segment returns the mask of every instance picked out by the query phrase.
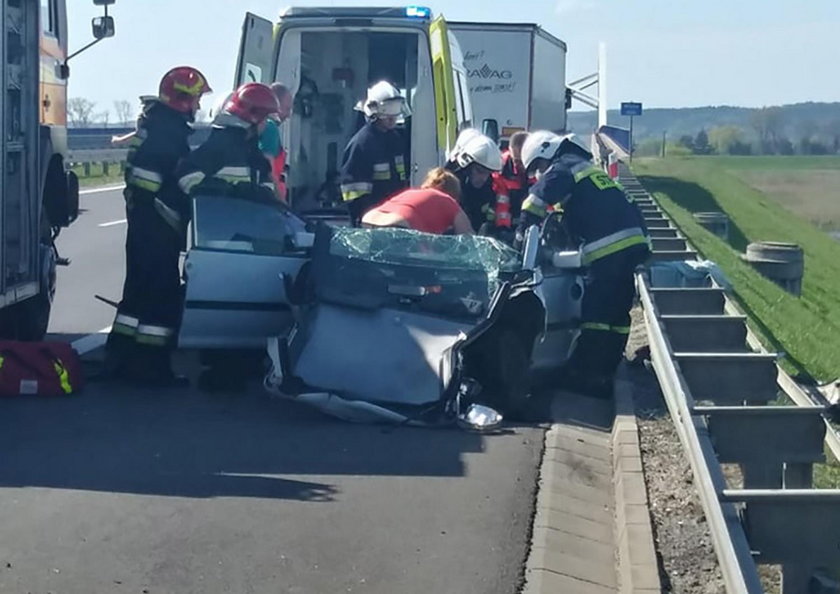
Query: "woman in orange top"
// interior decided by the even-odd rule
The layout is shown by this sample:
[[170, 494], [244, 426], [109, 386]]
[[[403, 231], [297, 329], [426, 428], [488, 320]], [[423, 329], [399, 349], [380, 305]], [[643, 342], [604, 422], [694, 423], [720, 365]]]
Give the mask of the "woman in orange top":
[[451, 229], [457, 234], [473, 234], [474, 231], [467, 216], [459, 204], [461, 192], [460, 183], [456, 176], [442, 168], [437, 168], [430, 171], [419, 189], [408, 189], [388, 199], [366, 213], [362, 220], [363, 227], [404, 227], [427, 233], [442, 234]]

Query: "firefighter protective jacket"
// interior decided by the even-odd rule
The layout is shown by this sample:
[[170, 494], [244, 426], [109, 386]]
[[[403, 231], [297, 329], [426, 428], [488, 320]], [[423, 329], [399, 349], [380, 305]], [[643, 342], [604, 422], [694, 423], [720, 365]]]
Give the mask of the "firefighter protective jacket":
[[343, 202], [347, 203], [363, 199], [372, 207], [408, 186], [408, 178], [406, 166], [406, 144], [401, 133], [397, 130], [383, 131], [378, 128], [370, 121], [360, 129], [349, 142], [344, 152], [339, 179]]
[[156, 100], [146, 101], [138, 119], [135, 132], [128, 141], [129, 148], [125, 172], [126, 187], [124, 193], [129, 209], [135, 203], [141, 201], [153, 201], [156, 211], [179, 233], [184, 230], [189, 210], [186, 197], [178, 186], [175, 174], [177, 163], [190, 152], [188, 140], [192, 130], [184, 115]]
[[249, 135], [249, 128], [238, 126], [214, 127], [206, 141], [186, 157], [177, 169], [178, 183], [182, 191], [190, 195], [209, 194], [240, 196], [248, 198], [276, 199], [275, 187], [270, 163], [259, 149], [257, 135]]
[[523, 225], [543, 220], [550, 206], [562, 206], [564, 224], [568, 231], [582, 243], [583, 262], [588, 264], [617, 252], [639, 245], [649, 246], [650, 242], [643, 216], [638, 208], [624, 192], [620, 185], [590, 161], [574, 154], [564, 154], [556, 159], [532, 188], [522, 207]]

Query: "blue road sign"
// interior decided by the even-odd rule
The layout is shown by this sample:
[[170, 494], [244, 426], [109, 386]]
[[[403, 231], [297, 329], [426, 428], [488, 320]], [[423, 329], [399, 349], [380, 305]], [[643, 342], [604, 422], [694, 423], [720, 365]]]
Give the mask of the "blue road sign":
[[642, 103], [630, 102], [621, 102], [621, 116], [641, 116], [643, 111], [642, 107]]

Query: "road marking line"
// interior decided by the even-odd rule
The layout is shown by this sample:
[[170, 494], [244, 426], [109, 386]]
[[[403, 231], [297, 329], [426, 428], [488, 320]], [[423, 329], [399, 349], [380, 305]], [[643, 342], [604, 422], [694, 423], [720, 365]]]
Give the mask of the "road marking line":
[[107, 340], [108, 335], [111, 330], [111, 325], [100, 330], [96, 333], [88, 335], [74, 341], [71, 346], [80, 356], [104, 346]]
[[98, 188], [83, 190], [78, 193], [81, 195], [86, 195], [114, 191], [123, 189], [125, 186], [124, 184], [116, 186], [110, 186]]
[[127, 219], [121, 219], [119, 220], [112, 221], [110, 222], [104, 223], [97, 225], [100, 227], [109, 227], [122, 224], [127, 223]]

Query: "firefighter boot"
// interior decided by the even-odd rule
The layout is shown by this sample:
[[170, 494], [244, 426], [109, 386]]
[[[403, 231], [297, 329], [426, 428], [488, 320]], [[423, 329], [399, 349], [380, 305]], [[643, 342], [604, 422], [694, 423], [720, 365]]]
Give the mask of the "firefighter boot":
[[135, 351], [136, 343], [133, 337], [117, 333], [111, 332], [108, 337], [105, 347], [105, 357], [102, 366], [97, 373], [91, 375], [90, 379], [94, 381], [99, 380], [122, 380], [130, 378], [132, 362], [136, 355]]
[[137, 355], [132, 373], [132, 379], [135, 384], [142, 387], [166, 389], [171, 388], [185, 388], [190, 386], [188, 378], [175, 374], [171, 365], [171, 350], [165, 347], [146, 345], [137, 345]]

